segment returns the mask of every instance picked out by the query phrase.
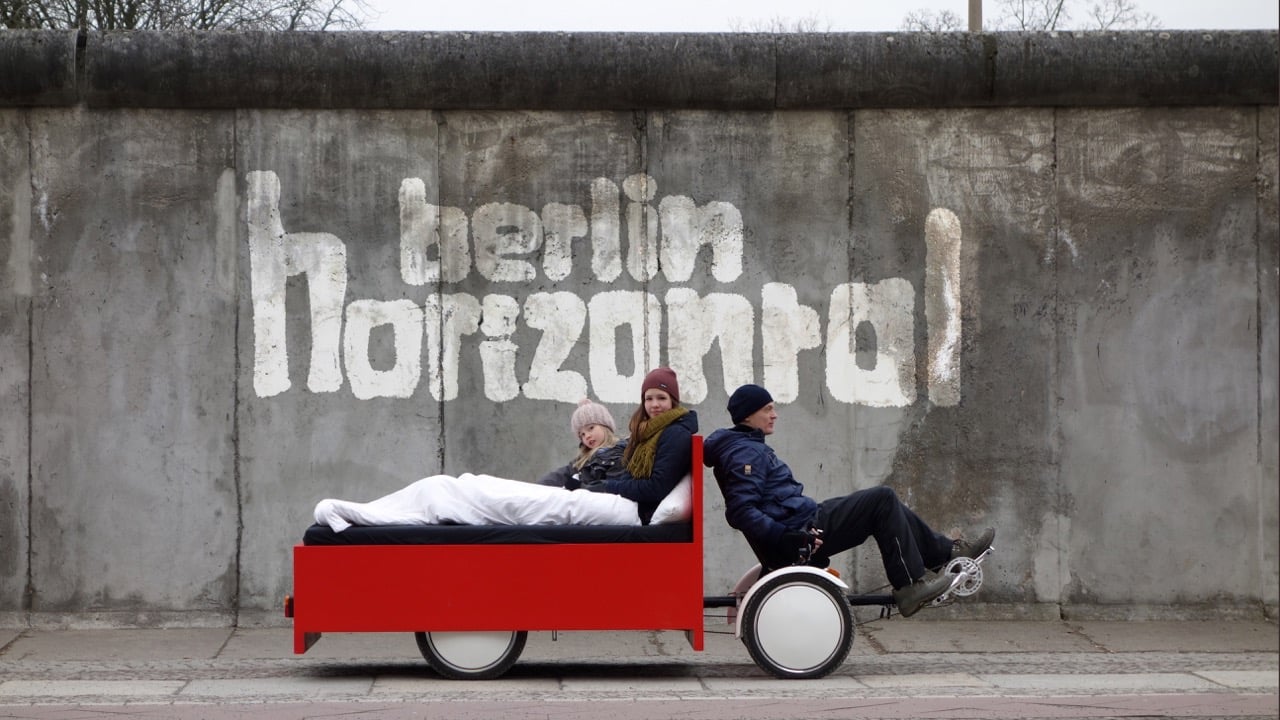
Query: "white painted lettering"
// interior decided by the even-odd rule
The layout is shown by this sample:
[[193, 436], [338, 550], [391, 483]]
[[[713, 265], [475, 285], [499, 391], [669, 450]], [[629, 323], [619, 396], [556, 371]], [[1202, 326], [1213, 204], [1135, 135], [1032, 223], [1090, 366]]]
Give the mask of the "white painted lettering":
[[508, 203], [489, 203], [477, 209], [472, 217], [477, 269], [485, 279], [495, 282], [527, 282], [537, 278], [536, 266], [525, 260], [509, 259], [510, 255], [527, 255], [537, 250], [542, 240], [541, 221], [532, 210], [524, 206]]
[[762, 319], [761, 324], [764, 384], [778, 403], [790, 403], [799, 397], [799, 368], [798, 355], [801, 350], [815, 348], [822, 344], [818, 313], [810, 307], [799, 305], [794, 287], [781, 283], [766, 283], [762, 289]]
[[468, 294], [451, 295], [429, 296], [424, 305], [424, 323], [427, 346], [428, 364], [428, 386], [433, 398], [438, 401], [448, 401], [457, 399], [462, 337], [478, 332], [481, 315], [480, 302]]
[[667, 342], [669, 364], [680, 379], [682, 402], [694, 405], [707, 397], [708, 387], [703, 367], [703, 359], [715, 341], [719, 344], [721, 358], [723, 386], [731, 389], [753, 381], [754, 310], [746, 298], [733, 294], [713, 293], [701, 299], [693, 289], [677, 288], [668, 291], [665, 298], [669, 332]]
[[[352, 392], [359, 399], [382, 397], [410, 398], [420, 382], [423, 333], [423, 310], [410, 300], [385, 301], [356, 300], [346, 307], [346, 327], [344, 335], [344, 357]], [[390, 325], [394, 333], [395, 362], [390, 370], [378, 370], [372, 367], [369, 354], [369, 342], [372, 330], [383, 325]]]
[[485, 396], [493, 402], [503, 402], [519, 397], [519, 386], [515, 372], [518, 347], [511, 338], [516, 329], [516, 321], [520, 313], [520, 306], [515, 299], [507, 296], [490, 294], [485, 296], [482, 306], [482, 318], [480, 329], [487, 339], [481, 342], [479, 348], [482, 364]]
[[587, 306], [579, 297], [567, 292], [537, 293], [527, 299], [524, 306], [526, 322], [530, 327], [544, 331], [534, 353], [527, 382], [523, 386], [524, 395], [528, 398], [574, 402], [588, 395], [587, 381], [581, 373], [560, 369], [577, 344], [586, 324]]
[[[285, 232], [280, 213], [280, 181], [273, 171], [247, 173], [246, 211], [254, 337], [254, 392], [267, 398], [290, 390], [286, 296], [289, 278], [303, 274], [308, 287], [311, 356], [306, 387], [312, 392], [335, 392], [348, 380], [356, 399], [411, 398], [421, 381], [425, 341], [427, 390], [437, 402], [458, 399], [464, 339], [475, 334], [485, 397], [495, 403], [523, 397], [571, 402], [590, 394], [605, 402], [632, 403], [643, 374], [660, 363], [665, 312], [665, 359], [681, 375], [684, 403], [699, 403], [711, 394], [703, 361], [717, 344], [725, 393], [754, 379], [756, 309], [744, 295], [669, 287], [662, 301], [644, 291], [605, 291], [588, 298], [572, 292], [535, 292], [523, 300], [508, 295], [428, 294], [420, 307], [412, 300], [357, 299], [346, 305], [347, 249], [342, 240], [328, 233]], [[618, 186], [603, 177], [591, 181], [589, 214], [576, 204], [546, 203], [540, 216], [525, 206], [509, 203], [482, 204], [469, 220], [463, 209], [428, 204], [423, 180], [409, 177], [400, 183], [400, 277], [409, 286], [419, 287], [467, 280], [473, 263], [485, 281], [531, 284], [540, 269], [551, 283], [565, 280], [574, 272], [574, 242], [589, 241], [592, 272], [599, 283], [616, 281], [624, 269], [621, 236], [624, 219], [628, 242], [625, 268], [636, 280], [651, 281], [660, 270], [671, 283], [692, 280], [702, 248], [710, 248], [710, 276], [722, 284], [739, 280], [744, 270], [742, 214], [732, 204], [712, 201], [700, 206], [686, 196], [658, 197], [654, 178], [635, 173]], [[904, 407], [918, 399], [914, 348], [915, 288], [903, 278], [888, 278], [875, 283], [845, 283], [834, 288], [829, 295], [824, 357], [826, 387], [837, 402], [883, 407]], [[961, 327], [961, 226], [954, 213], [939, 207], [926, 218], [925, 308], [927, 397], [941, 407], [960, 403]], [[772, 282], [762, 284], [759, 310], [763, 382], [781, 404], [801, 397], [800, 353], [823, 346], [820, 314], [800, 302], [792, 284]], [[522, 385], [517, 372], [522, 353], [515, 340], [523, 312], [525, 326], [541, 332]], [[394, 339], [390, 367], [375, 369], [370, 346], [375, 329], [389, 325]], [[587, 375], [563, 367], [585, 340], [587, 344]]]
[[[598, 398], [605, 402], [629, 403], [638, 401], [638, 390], [644, 375], [651, 369], [658, 366], [662, 309], [657, 297], [646, 293], [622, 291], [610, 291], [595, 295], [588, 303], [589, 331], [589, 365], [592, 385]], [[617, 333], [622, 326], [630, 329], [630, 374], [623, 375], [617, 365]]]
[[731, 203], [712, 202], [700, 208], [688, 196], [667, 196], [660, 203], [662, 238], [661, 264], [665, 277], [671, 282], [685, 282], [691, 279], [699, 250], [703, 245], [712, 248], [711, 275], [719, 282], [726, 283], [734, 281], [741, 275], [743, 267], [743, 224], [741, 214]]
[[629, 200], [627, 211], [628, 246], [629, 250], [627, 265], [630, 275], [637, 280], [648, 280], [653, 278], [658, 270], [658, 245], [659, 215], [649, 203], [656, 197], [656, 181], [650, 176], [643, 174], [628, 176], [623, 182], [623, 191]]
[[[426, 202], [424, 182], [417, 178], [407, 178], [402, 181], [399, 193], [401, 236], [401, 259], [400, 268], [402, 280], [409, 285], [418, 286], [441, 281], [457, 282], [466, 278], [470, 271], [467, 218], [461, 208], [443, 207]], [[436, 249], [437, 259], [430, 260], [431, 249]]]
[[596, 178], [591, 184], [590, 194], [591, 198], [590, 230], [592, 246], [592, 269], [596, 279], [605, 282], [612, 282], [620, 276], [622, 269], [622, 257], [620, 241], [619, 211], [620, 205], [618, 187], [606, 178]]
[[316, 393], [337, 391], [343, 383], [340, 359], [343, 305], [347, 282], [345, 245], [338, 237], [325, 233], [285, 233], [279, 212], [280, 183], [273, 172], [252, 172], [247, 175], [247, 219], [250, 254], [251, 295], [254, 307], [255, 359], [254, 386], [259, 397], [273, 396], [290, 388], [285, 318], [285, 294], [288, 277], [299, 274], [306, 275], [310, 302], [312, 339], [308, 389]]
[[[876, 407], [904, 407], [914, 402], [916, 397], [914, 343], [914, 289], [909, 281], [899, 278], [890, 278], [873, 284], [848, 283], [837, 286], [831, 293], [828, 317], [827, 349], [827, 387], [837, 401]], [[876, 341], [875, 366], [870, 369], [858, 368], [854, 343], [856, 329], [864, 321], [874, 328]]]
[[960, 269], [961, 228], [959, 220], [952, 211], [940, 208], [934, 210], [927, 216], [925, 230], [926, 253], [925, 292], [925, 316], [928, 338], [927, 374], [929, 399], [937, 406], [956, 406], [960, 401], [961, 276]]
[[565, 279], [572, 271], [573, 255], [572, 246], [574, 239], [585, 238], [589, 232], [586, 217], [580, 206], [557, 203], [550, 203], [544, 206], [541, 219], [544, 233], [543, 244], [543, 270], [549, 280], [558, 281]]

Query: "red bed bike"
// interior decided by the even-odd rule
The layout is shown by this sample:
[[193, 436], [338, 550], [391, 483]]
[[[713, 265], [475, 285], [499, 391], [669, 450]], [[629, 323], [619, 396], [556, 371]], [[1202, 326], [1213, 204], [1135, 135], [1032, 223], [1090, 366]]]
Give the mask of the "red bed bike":
[[[428, 665], [444, 677], [456, 679], [491, 679], [501, 676], [518, 660], [530, 631], [684, 630], [693, 650], [704, 650], [704, 616], [707, 609], [723, 608], [757, 666], [780, 678], [819, 678], [841, 666], [852, 645], [855, 625], [850, 606], [881, 606], [885, 615], [893, 606], [892, 594], [855, 594], [834, 572], [807, 566], [790, 566], [759, 577], [759, 565], [745, 573], [728, 596], [705, 596], [703, 590], [702, 437], [693, 436], [692, 515], [687, 524], [625, 528], [582, 526], [475, 527], [461, 526], [349, 528], [339, 537], [322, 526], [312, 526], [303, 542], [293, 547], [293, 594], [285, 599], [285, 615], [293, 619], [294, 653], [305, 653], [324, 632], [412, 632]], [[976, 558], [954, 558], [943, 571], [954, 576], [950, 590], [930, 603], [937, 606], [978, 591], [987, 552]]]

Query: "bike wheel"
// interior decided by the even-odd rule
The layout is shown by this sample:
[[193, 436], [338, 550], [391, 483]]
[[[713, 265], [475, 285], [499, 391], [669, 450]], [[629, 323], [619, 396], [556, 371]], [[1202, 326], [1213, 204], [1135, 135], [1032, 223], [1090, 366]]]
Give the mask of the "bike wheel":
[[462, 680], [478, 680], [491, 679], [501, 676], [516, 662], [524, 647], [527, 639], [527, 631], [493, 631], [489, 632], [416, 632], [415, 637], [420, 651], [432, 669], [446, 678]]
[[742, 638], [755, 664], [779, 678], [803, 679], [824, 677], [836, 669], [845, 659], [853, 642], [853, 622], [848, 600], [838, 587], [815, 577], [780, 574], [768, 579], [749, 599], [743, 614]]

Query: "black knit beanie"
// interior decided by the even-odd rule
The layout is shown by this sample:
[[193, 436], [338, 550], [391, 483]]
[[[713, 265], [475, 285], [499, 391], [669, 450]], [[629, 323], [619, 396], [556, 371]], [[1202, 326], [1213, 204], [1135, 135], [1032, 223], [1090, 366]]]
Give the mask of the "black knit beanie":
[[760, 386], [752, 384], [748, 384], [740, 387], [731, 394], [728, 402], [727, 409], [734, 424], [739, 424], [746, 418], [773, 401], [772, 397], [766, 389]]

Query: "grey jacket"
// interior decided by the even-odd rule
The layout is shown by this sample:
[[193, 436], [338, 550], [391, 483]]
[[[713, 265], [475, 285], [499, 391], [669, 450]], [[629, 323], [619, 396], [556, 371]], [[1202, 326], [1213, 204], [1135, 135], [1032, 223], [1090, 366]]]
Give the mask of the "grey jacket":
[[604, 484], [607, 479], [625, 473], [625, 467], [622, 463], [622, 455], [627, 442], [623, 440], [614, 445], [598, 449], [581, 470], [575, 469], [572, 463], [551, 471], [538, 480], [539, 484], [574, 489], [580, 487], [597, 491], [605, 491]]

